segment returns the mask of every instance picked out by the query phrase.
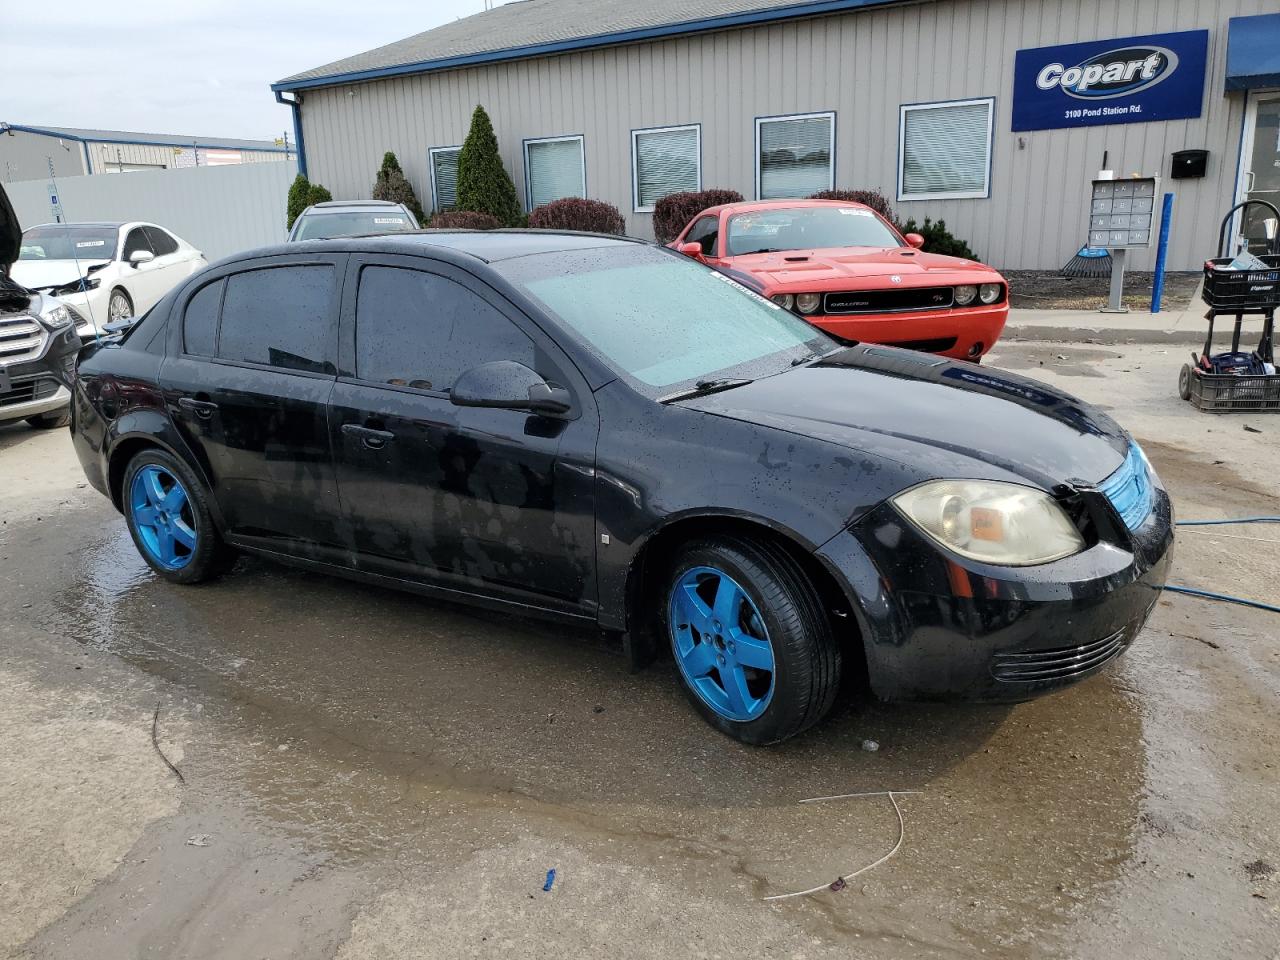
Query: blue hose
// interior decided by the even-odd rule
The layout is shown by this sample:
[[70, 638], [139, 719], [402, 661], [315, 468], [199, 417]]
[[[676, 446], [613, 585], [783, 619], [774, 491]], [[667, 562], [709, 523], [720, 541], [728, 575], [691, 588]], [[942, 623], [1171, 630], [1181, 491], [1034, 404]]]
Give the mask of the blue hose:
[[[1276, 613], [1280, 613], [1280, 606], [1257, 601], [1190, 587], [1166, 584], [1164, 590], [1216, 601], [1228, 602]], [[1280, 516], [1262, 516], [1211, 520], [1185, 520], [1176, 522], [1176, 526], [1205, 526], [1263, 522], [1280, 523]]]
[[1162, 590], [1218, 601], [1228, 602], [1276, 613], [1280, 613], [1280, 606], [1272, 605], [1259, 601], [1247, 599], [1200, 589], [1177, 585], [1166, 584]]
[[1197, 526], [1220, 525], [1265, 522], [1280, 522], [1280, 516], [1261, 516], [1259, 517], [1251, 517], [1209, 520], [1184, 520], [1176, 522], [1175, 526]]

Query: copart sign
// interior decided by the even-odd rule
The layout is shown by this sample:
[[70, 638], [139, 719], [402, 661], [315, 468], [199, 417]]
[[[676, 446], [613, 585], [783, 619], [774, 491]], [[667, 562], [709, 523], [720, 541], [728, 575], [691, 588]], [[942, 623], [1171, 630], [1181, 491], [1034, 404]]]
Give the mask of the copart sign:
[[1012, 119], [1013, 131], [1172, 120], [1199, 117], [1202, 111], [1208, 42], [1207, 29], [1019, 50], [1016, 54]]

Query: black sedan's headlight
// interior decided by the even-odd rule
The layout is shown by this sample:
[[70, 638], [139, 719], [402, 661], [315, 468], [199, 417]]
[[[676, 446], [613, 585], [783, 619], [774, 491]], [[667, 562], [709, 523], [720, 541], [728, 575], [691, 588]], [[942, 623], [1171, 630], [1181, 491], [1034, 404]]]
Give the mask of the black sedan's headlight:
[[936, 543], [966, 558], [992, 564], [1022, 566], [1046, 563], [1080, 552], [1087, 544], [1059, 503], [1042, 490], [1007, 482], [970, 480], [935, 480], [911, 488], [892, 498], [893, 505]]

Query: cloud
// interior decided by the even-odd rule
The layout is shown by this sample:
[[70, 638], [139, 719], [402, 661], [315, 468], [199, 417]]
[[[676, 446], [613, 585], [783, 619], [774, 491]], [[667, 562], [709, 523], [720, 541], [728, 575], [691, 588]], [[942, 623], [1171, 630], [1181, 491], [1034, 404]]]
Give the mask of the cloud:
[[377, 0], [364, 4], [326, 0], [255, 0], [138, 0], [110, 13], [99, 1], [65, 0], [60, 4], [6, 3], [0, 55], [7, 76], [25, 78], [22, 83], [6, 83], [2, 121], [207, 136], [272, 139], [291, 126], [288, 108], [275, 103], [269, 84], [280, 78], [409, 36], [483, 9], [483, 0]]

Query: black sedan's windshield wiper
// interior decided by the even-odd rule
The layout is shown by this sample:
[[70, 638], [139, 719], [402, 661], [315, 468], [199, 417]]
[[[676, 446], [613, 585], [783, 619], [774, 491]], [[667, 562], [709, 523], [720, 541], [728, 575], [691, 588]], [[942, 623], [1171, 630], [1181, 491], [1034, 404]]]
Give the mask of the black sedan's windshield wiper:
[[694, 388], [665, 396], [657, 401], [664, 404], [684, 399], [706, 395], [750, 384], [754, 380], [746, 378], [721, 378], [719, 379], [707, 379], [696, 381]]
[[839, 346], [823, 352], [814, 352], [794, 359], [789, 363], [793, 367], [824, 358], [842, 350], [845, 347]]

